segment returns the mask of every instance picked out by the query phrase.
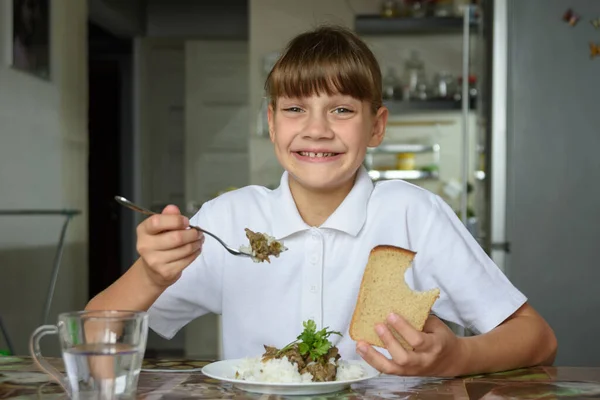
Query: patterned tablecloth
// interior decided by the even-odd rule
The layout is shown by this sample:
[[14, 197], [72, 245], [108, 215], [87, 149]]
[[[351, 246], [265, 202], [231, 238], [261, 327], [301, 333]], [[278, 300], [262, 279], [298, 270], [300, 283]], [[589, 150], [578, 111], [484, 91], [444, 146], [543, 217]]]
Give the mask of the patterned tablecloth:
[[[600, 368], [541, 367], [487, 375], [475, 376], [458, 379], [419, 378], [407, 377], [383, 376], [354, 385], [348, 390], [332, 394], [310, 397], [314, 399], [423, 399], [546, 399], [569, 398], [600, 398]], [[145, 360], [138, 386], [138, 399], [257, 399], [280, 400], [281, 396], [248, 393], [235, 388], [230, 384], [211, 379], [201, 374], [199, 369], [211, 361], [187, 360]], [[61, 388], [50, 380], [48, 376], [38, 370], [29, 357], [0, 357], [0, 399], [32, 399], [36, 398], [53, 399], [66, 398]], [[65, 371], [61, 359], [48, 359], [58, 370]], [[307, 398], [303, 396], [289, 396], [295, 400]]]

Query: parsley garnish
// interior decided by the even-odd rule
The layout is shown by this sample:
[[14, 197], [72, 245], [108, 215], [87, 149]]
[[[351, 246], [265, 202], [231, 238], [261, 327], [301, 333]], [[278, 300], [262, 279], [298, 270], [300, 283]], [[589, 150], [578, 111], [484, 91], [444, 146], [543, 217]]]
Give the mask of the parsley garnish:
[[316, 323], [312, 320], [303, 322], [304, 331], [297, 337], [297, 339], [279, 350], [278, 355], [280, 355], [288, 350], [297, 344], [299, 353], [303, 356], [309, 354], [313, 361], [317, 361], [321, 357], [327, 354], [332, 345], [328, 338], [330, 335], [335, 334], [342, 336], [341, 332], [333, 331], [327, 331], [328, 327], [317, 331]]

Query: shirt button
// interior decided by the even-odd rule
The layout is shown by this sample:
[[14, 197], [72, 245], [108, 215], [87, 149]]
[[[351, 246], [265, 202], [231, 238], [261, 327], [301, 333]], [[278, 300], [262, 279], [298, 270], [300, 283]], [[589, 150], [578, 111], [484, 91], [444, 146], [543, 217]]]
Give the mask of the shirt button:
[[312, 285], [310, 286], [310, 290], [312, 293], [316, 293], [317, 291], [317, 287], [316, 285]]
[[314, 255], [310, 257], [310, 261], [312, 264], [316, 264], [318, 260], [318, 259], [317, 255]]
[[320, 235], [319, 235], [317, 231], [312, 231], [311, 233], [312, 237], [314, 240], [318, 240]]

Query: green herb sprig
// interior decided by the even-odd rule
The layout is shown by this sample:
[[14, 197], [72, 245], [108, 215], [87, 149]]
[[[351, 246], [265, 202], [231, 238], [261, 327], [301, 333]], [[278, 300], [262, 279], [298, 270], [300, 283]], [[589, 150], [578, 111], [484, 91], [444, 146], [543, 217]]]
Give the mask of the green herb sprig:
[[343, 335], [339, 332], [335, 331], [329, 331], [327, 327], [317, 331], [316, 323], [312, 320], [303, 322], [304, 329], [297, 339], [284, 347], [278, 352], [278, 356], [287, 351], [295, 345], [298, 344], [299, 353], [304, 356], [308, 353], [313, 361], [317, 361], [321, 357], [327, 354], [332, 345], [332, 344], [328, 339], [330, 335], [335, 334], [341, 336]]

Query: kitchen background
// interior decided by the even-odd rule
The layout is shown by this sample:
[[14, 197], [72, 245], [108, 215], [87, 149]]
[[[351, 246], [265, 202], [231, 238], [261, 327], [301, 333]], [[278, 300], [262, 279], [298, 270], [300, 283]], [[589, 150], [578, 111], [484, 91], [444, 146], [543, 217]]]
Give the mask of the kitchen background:
[[[480, 243], [553, 326], [559, 338], [561, 365], [598, 365], [600, 354], [594, 335], [600, 327], [593, 317], [600, 304], [594, 285], [599, 276], [594, 242], [599, 237], [596, 182], [600, 165], [595, 153], [600, 141], [597, 128], [593, 123], [599, 90], [600, 57], [590, 55], [591, 42], [600, 43], [600, 31], [590, 21], [600, 16], [600, 2], [593, 0], [483, 0], [479, 1], [281, 0], [93, 0], [74, 2], [51, 0], [51, 78], [41, 79], [10, 67], [13, 0], [0, 0], [0, 105], [0, 210], [79, 209], [68, 228], [52, 303], [47, 300], [62, 220], [59, 216], [0, 216], [0, 319], [7, 335], [0, 334], [0, 350], [12, 347], [15, 353], [26, 354], [29, 335], [37, 325], [54, 320], [58, 312], [83, 308], [88, 299], [122, 274], [136, 258], [134, 233], [140, 218], [118, 207], [111, 197], [118, 193], [157, 210], [172, 202], [191, 216], [203, 202], [224, 191], [250, 184], [277, 187], [281, 173], [265, 131], [263, 83], [267, 72], [281, 49], [292, 36], [325, 22], [354, 28], [373, 49], [382, 66], [387, 104], [391, 112], [385, 143], [365, 160], [374, 180], [402, 178], [440, 194], [456, 211]], [[219, 317], [209, 314], [191, 323], [169, 342], [151, 333], [147, 354], [219, 358]], [[563, 18], [568, 9], [576, 10], [575, 21]], [[50, 342], [48, 353], [57, 352]]]

